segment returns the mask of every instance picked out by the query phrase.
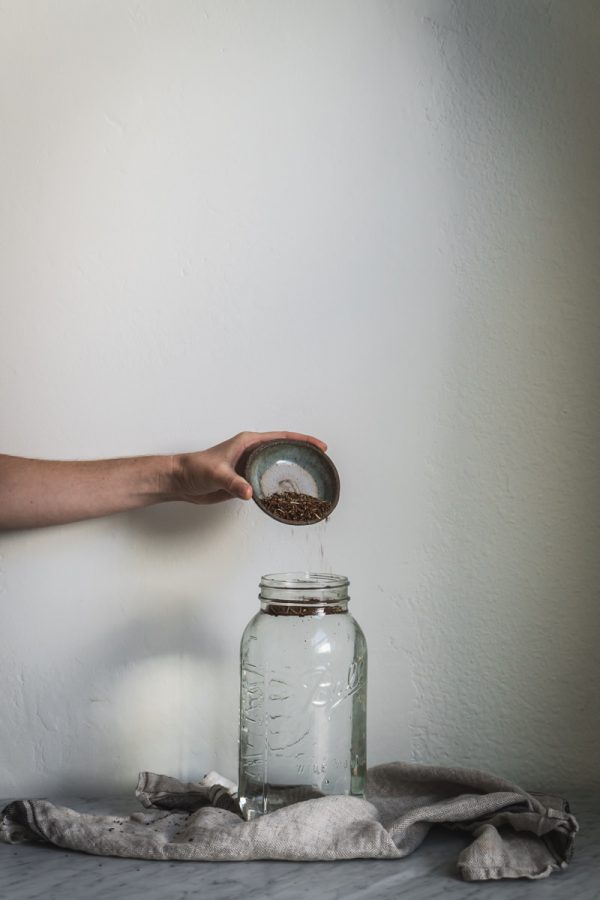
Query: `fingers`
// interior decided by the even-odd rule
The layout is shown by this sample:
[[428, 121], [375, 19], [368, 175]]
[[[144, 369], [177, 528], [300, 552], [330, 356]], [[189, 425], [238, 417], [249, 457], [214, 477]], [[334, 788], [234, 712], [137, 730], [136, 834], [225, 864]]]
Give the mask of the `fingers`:
[[321, 440], [311, 435], [287, 431], [273, 431], [275, 432], [253, 433], [249, 433], [248, 436], [251, 440], [247, 443], [247, 447], [260, 443], [272, 440], [297, 440], [309, 442], [325, 452], [327, 448], [327, 444]]
[[234, 499], [241, 499], [246, 500], [251, 499], [252, 493], [252, 489], [250, 485], [241, 478], [242, 486], [239, 487], [239, 493], [235, 488], [231, 491], [223, 488], [209, 493], [187, 498], [188, 501], [197, 505], [211, 505]]

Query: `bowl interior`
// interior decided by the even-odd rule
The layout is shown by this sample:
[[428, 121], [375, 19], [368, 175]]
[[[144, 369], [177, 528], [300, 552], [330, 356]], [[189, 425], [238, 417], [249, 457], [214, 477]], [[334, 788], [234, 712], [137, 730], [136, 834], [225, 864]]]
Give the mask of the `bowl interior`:
[[[339, 477], [335, 466], [329, 457], [318, 448], [308, 442], [279, 440], [258, 445], [251, 453], [247, 461], [244, 475], [253, 487], [253, 499], [267, 514], [272, 515], [264, 506], [261, 501], [272, 494], [289, 492], [306, 494], [327, 501], [329, 505], [328, 516], [339, 500]], [[281, 521], [288, 521], [274, 514], [273, 517]]]

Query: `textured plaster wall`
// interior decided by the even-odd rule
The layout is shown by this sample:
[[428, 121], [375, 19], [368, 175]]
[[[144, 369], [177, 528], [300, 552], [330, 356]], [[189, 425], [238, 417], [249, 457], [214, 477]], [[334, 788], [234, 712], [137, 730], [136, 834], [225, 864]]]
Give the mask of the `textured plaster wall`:
[[213, 767], [236, 774], [237, 642], [256, 606], [256, 584], [262, 572], [310, 567], [349, 574], [354, 607], [371, 649], [369, 727], [371, 764], [393, 758], [477, 765], [513, 777], [532, 788], [598, 783], [599, 703], [598, 490], [599, 116], [599, 16], [594, 0], [445, 0], [263, 0], [241, 1], [10, 0], [0, 3], [0, 450], [39, 457], [84, 458], [201, 448], [241, 430], [286, 427], [311, 431], [327, 439], [342, 476], [342, 500], [328, 526], [294, 531], [239, 503], [208, 510], [173, 506], [0, 538], [0, 795], [131, 789], [141, 768], [194, 777]]

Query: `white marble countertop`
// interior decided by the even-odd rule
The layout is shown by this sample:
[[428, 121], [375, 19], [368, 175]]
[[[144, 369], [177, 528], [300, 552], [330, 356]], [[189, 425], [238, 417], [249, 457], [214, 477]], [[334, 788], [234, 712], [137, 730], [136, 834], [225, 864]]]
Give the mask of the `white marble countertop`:
[[[0, 900], [116, 900], [182, 900], [195, 897], [219, 900], [242, 897], [246, 900], [383, 900], [402, 897], [418, 900], [468, 900], [485, 896], [507, 900], [552, 900], [597, 900], [600, 896], [600, 794], [588, 795], [574, 792], [567, 795], [580, 825], [573, 861], [567, 870], [539, 881], [518, 880], [489, 883], [465, 883], [459, 877], [455, 865], [458, 854], [467, 841], [467, 837], [439, 829], [430, 833], [424, 844], [413, 855], [401, 860], [363, 860], [322, 863], [273, 862], [207, 863], [146, 861], [92, 856], [34, 844], [0, 845]], [[136, 801], [122, 798], [88, 800], [64, 798], [56, 802], [84, 811], [124, 814], [140, 810]]]

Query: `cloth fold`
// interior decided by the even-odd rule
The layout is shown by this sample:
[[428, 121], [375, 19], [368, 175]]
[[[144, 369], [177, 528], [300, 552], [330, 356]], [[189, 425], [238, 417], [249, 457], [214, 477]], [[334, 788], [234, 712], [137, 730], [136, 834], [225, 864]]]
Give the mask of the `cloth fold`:
[[163, 860], [234, 861], [261, 859], [292, 860], [335, 860], [357, 858], [401, 858], [415, 851], [435, 824], [471, 833], [473, 840], [460, 854], [457, 863], [462, 878], [468, 881], [523, 877], [537, 880], [569, 865], [578, 824], [565, 801], [556, 797], [528, 793], [510, 782], [479, 770], [415, 765], [397, 762], [376, 766], [368, 771], [367, 798], [328, 796], [302, 801], [246, 823], [240, 816], [234, 783], [212, 771], [199, 782], [183, 782], [170, 776], [141, 772], [135, 794], [146, 811], [120, 818], [82, 813], [42, 800], [18, 800], [7, 805], [0, 816], [0, 840], [5, 842], [40, 841], [91, 854]]

